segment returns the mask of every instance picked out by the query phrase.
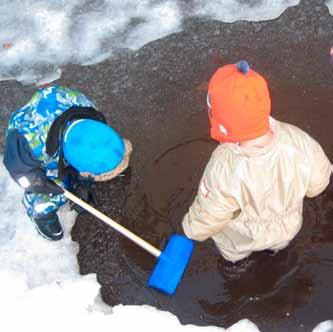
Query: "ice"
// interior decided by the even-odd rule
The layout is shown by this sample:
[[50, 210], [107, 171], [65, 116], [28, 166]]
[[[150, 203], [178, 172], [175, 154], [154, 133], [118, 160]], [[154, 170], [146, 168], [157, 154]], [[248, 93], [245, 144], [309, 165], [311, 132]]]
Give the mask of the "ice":
[[280, 16], [288, 7], [297, 5], [301, 1], [297, 0], [287, 0], [283, 1], [277, 0], [257, 0], [239, 1], [231, 0], [213, 0], [208, 1], [204, 0], [195, 0], [195, 9], [194, 11], [196, 15], [206, 16], [230, 23], [238, 20], [257, 21], [269, 20]]
[[317, 325], [313, 331], [314, 332], [333, 332], [333, 320], [329, 320], [324, 322], [323, 322]]
[[326, 3], [327, 6], [331, 15], [333, 15], [333, 0], [327, 0]]
[[[35, 84], [38, 86], [44, 85], [48, 83], [52, 82], [60, 78], [61, 76], [61, 71], [59, 68], [56, 68], [52, 71], [48, 73], [50, 74], [46, 75], [43, 75], [39, 80], [35, 81]], [[25, 81], [27, 80], [22, 80]]]
[[296, 5], [300, 1], [292, 0], [254, 0], [250, 1], [234, 0], [193, 0], [190, 11], [182, 10], [180, 3], [184, 0], [140, 0], [52, 0], [3, 0], [0, 4], [0, 80], [16, 79], [26, 84], [37, 84], [47, 83], [60, 77], [61, 67], [65, 64], [72, 63], [88, 65], [103, 61], [111, 56], [115, 50], [122, 48], [129, 48], [135, 50], [152, 41], [181, 30], [183, 19], [191, 15], [206, 16], [227, 22], [233, 22], [237, 20], [246, 20], [253, 21], [274, 19], [280, 15], [287, 7]]
[[227, 332], [260, 332], [258, 328], [255, 324], [250, 321], [246, 319], [243, 319], [229, 328], [228, 327]]

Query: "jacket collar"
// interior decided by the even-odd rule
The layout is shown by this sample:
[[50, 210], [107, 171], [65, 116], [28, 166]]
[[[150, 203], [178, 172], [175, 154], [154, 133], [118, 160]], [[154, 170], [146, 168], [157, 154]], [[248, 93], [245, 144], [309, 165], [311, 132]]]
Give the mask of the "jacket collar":
[[223, 145], [234, 152], [234, 153], [248, 157], [254, 157], [263, 155], [275, 149], [279, 140], [280, 129], [280, 125], [278, 121], [271, 117], [269, 118], [270, 124], [270, 128], [274, 134], [273, 140], [271, 143], [264, 147], [247, 147], [241, 146], [237, 143], [223, 143]]

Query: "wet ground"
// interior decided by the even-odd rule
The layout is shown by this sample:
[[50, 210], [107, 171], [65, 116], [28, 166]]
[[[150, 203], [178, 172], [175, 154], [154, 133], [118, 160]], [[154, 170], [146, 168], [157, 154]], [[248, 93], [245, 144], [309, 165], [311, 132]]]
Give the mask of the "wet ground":
[[[307, 131], [320, 142], [330, 159], [333, 160], [333, 69], [328, 53], [333, 43], [333, 21], [322, 1], [309, 1], [289, 9], [277, 20], [259, 23], [240, 22], [228, 24], [210, 20], [191, 19], [184, 23], [184, 31], [150, 43], [135, 53], [124, 49], [112, 60], [90, 67], [66, 66], [61, 80], [57, 83], [77, 88], [93, 98], [115, 128], [132, 141], [135, 149], [131, 163], [131, 173], [122, 179], [96, 185], [97, 207], [156, 246], [162, 249], [171, 233], [181, 232], [180, 223], [194, 197], [201, 174], [216, 144], [210, 140], [207, 116], [205, 110], [205, 97], [208, 78], [222, 64], [246, 58], [255, 69], [264, 74], [270, 83], [273, 103], [272, 117], [295, 124]], [[146, 288], [146, 282], [155, 264], [154, 258], [89, 215], [79, 216], [72, 232], [73, 239], [81, 245], [78, 259], [82, 274], [97, 273], [104, 301], [110, 304], [149, 304], [176, 314], [181, 322], [202, 325], [228, 326], [242, 318], [249, 318], [263, 331], [310, 331], [318, 322], [332, 318], [333, 270], [333, 185], [326, 192], [315, 199], [306, 199], [304, 205], [304, 227], [289, 247], [274, 256], [264, 253], [255, 254], [237, 267], [230, 266], [220, 257], [212, 241], [197, 244], [193, 259], [175, 296], [170, 298]], [[16, 82], [1, 82], [1, 131], [5, 131], [5, 124], [11, 111], [20, 106], [30, 97], [33, 87], [22, 87]]]

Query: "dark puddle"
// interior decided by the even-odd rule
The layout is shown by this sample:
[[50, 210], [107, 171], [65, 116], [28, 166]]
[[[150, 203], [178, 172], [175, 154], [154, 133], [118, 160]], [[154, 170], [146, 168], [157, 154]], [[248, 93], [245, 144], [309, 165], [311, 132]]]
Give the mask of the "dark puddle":
[[[119, 127], [133, 140], [135, 150], [131, 161], [132, 175], [127, 178], [97, 185], [98, 208], [159, 248], [163, 248], [171, 234], [181, 231], [181, 221], [193, 199], [203, 170], [216, 144], [209, 139], [207, 114], [196, 109], [203, 107], [208, 76], [223, 62], [230, 62], [250, 55], [262, 68], [270, 83], [273, 103], [272, 117], [297, 125], [305, 130], [319, 141], [333, 162], [333, 103], [332, 68], [328, 61], [328, 51], [331, 44], [331, 35], [325, 32], [333, 21], [319, 11], [317, 16], [307, 16], [314, 11], [311, 6], [291, 9], [276, 22], [265, 23], [262, 32], [250, 32], [258, 25], [239, 22], [234, 25], [223, 25], [220, 31], [223, 35], [214, 38], [215, 25], [193, 24], [202, 36], [194, 47], [191, 35], [186, 33], [173, 36], [144, 48], [138, 57], [130, 58], [122, 70], [130, 77], [131, 85], [117, 87], [117, 75], [101, 88], [104, 106], [125, 115], [125, 119], [118, 122]], [[244, 318], [250, 319], [264, 332], [289, 332], [311, 331], [317, 323], [332, 318], [333, 269], [333, 184], [324, 193], [315, 199], [304, 199], [304, 226], [288, 248], [273, 256], [265, 252], [255, 253], [246, 261], [233, 268], [221, 258], [211, 240], [197, 244], [193, 258], [175, 295], [168, 297], [148, 288], [146, 284], [156, 260], [143, 250], [119, 235], [107, 226], [87, 215], [78, 218], [72, 233], [73, 239], [81, 244], [78, 259], [82, 274], [97, 273], [103, 299], [107, 304], [147, 304], [173, 313], [185, 324], [228, 326]], [[218, 54], [226, 54], [220, 62], [218, 55], [213, 64], [211, 50], [218, 50]], [[105, 65], [101, 71], [111, 74], [118, 68]], [[179, 55], [170, 51], [180, 40]], [[153, 70], [155, 65], [159, 67], [158, 73]], [[232, 38], [227, 37], [232, 28]], [[304, 9], [306, 14], [298, 12]]]
[[[99, 235], [94, 236], [89, 248], [95, 252], [88, 254], [81, 248], [79, 258], [82, 273], [97, 272], [102, 288], [103, 299], [110, 304], [148, 304], [175, 313], [182, 323], [227, 326], [243, 318], [251, 319], [264, 331], [303, 331], [332, 316], [333, 238], [333, 186], [329, 186], [325, 193], [314, 199], [306, 199], [304, 203], [304, 227], [288, 248], [273, 256], [265, 252], [253, 254], [249, 259], [235, 266], [228, 264], [220, 257], [211, 240], [197, 244], [193, 258], [175, 296], [170, 298], [146, 287], [146, 282], [155, 264], [155, 259], [137, 246], [116, 234], [106, 226], [95, 223], [86, 223], [86, 227], [101, 229]], [[103, 210], [159, 248], [163, 248], [171, 233], [181, 232], [180, 223], [193, 199], [204, 168], [216, 144], [208, 138], [208, 124], [205, 112], [199, 112], [190, 116], [178, 117], [176, 122], [172, 116], [154, 123], [155, 129], [169, 132], [169, 141], [179, 142], [170, 145], [165, 141], [150, 142], [150, 151], [158, 151], [154, 157], [139, 156], [144, 166], [121, 184], [116, 180], [112, 183], [100, 185], [99, 193]], [[297, 124], [319, 139], [327, 153], [332, 159], [332, 131], [328, 108], [332, 109], [332, 90], [311, 88], [307, 91], [284, 83], [271, 93], [276, 101], [273, 114], [276, 118]], [[90, 270], [84, 270], [86, 256], [95, 258], [96, 262], [86, 262]], [[184, 129], [184, 122], [191, 128], [191, 135]], [[98, 259], [99, 252], [103, 252], [103, 260]], [[93, 229], [83, 233], [95, 234]], [[136, 168], [134, 156], [132, 171]], [[321, 121], [325, 115], [328, 121]]]

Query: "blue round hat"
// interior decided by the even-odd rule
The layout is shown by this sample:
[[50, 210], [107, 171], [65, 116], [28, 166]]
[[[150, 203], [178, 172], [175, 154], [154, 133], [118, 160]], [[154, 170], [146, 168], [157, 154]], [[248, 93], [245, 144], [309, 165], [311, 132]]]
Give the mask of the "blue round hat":
[[116, 131], [105, 123], [89, 119], [83, 119], [73, 122], [67, 129], [64, 136], [63, 147], [64, 157], [68, 163], [81, 173], [87, 172], [96, 175], [100, 175], [111, 171], [117, 167], [123, 159], [125, 152], [125, 145], [123, 140]]

